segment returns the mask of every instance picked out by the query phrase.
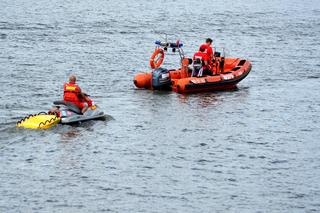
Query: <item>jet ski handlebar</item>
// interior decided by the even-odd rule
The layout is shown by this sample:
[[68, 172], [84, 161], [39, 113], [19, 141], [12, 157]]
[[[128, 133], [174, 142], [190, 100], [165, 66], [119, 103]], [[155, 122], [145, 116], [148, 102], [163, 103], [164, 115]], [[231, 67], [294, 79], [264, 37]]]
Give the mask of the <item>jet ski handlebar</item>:
[[171, 48], [180, 48], [184, 45], [183, 44], [179, 42], [179, 41], [178, 39], [176, 43], [164, 42], [159, 41], [155, 41], [155, 44], [162, 47]]

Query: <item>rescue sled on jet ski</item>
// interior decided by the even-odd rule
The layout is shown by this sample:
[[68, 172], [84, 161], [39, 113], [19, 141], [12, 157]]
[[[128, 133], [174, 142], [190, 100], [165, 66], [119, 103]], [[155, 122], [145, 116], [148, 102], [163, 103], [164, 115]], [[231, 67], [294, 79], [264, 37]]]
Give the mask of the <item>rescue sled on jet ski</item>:
[[[192, 59], [185, 56], [182, 48], [183, 44], [178, 41], [176, 43], [172, 43], [156, 41], [156, 48], [150, 59], [151, 72], [143, 73], [138, 73], [133, 80], [136, 87], [154, 90], [172, 90], [179, 93], [187, 93], [211, 91], [222, 90], [226, 90], [235, 88], [237, 84], [247, 76], [251, 70], [251, 62], [245, 59], [235, 58], [227, 58], [219, 52], [214, 52], [213, 68], [215, 75], [210, 75], [194, 76], [194, 73], [198, 71], [199, 67]], [[181, 67], [177, 69], [167, 69], [160, 67], [164, 60], [165, 54], [169, 48], [174, 52], [178, 52], [180, 56]]]
[[33, 114], [29, 115], [17, 122], [16, 126], [21, 127], [35, 129], [46, 129], [54, 126], [60, 123], [63, 124], [71, 124], [83, 122], [91, 120], [95, 120], [99, 119], [104, 120], [106, 116], [104, 112], [96, 105], [92, 105], [86, 112], [82, 114], [79, 107], [70, 102], [59, 101], [55, 101], [53, 109], [48, 112], [42, 112], [37, 114]]

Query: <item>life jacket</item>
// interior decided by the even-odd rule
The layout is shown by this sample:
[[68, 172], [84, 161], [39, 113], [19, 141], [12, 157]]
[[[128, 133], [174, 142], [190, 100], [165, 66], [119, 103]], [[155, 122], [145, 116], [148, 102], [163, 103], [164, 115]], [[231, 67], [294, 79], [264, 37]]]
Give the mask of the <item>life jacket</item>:
[[75, 103], [80, 102], [78, 95], [79, 95], [80, 91], [81, 91], [79, 86], [75, 84], [71, 83], [65, 83], [64, 86], [64, 101]]

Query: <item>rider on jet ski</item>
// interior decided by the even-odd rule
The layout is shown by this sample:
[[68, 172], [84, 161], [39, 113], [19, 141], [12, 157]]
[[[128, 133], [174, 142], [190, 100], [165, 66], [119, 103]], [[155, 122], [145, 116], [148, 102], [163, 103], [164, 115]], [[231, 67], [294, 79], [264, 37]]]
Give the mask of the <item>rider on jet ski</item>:
[[69, 83], [65, 83], [64, 86], [64, 101], [66, 102], [70, 102], [78, 106], [82, 113], [86, 112], [89, 106], [90, 107], [92, 105], [92, 101], [86, 94], [82, 93], [81, 89], [80, 88], [76, 83], [76, 76], [72, 75], [69, 78]]

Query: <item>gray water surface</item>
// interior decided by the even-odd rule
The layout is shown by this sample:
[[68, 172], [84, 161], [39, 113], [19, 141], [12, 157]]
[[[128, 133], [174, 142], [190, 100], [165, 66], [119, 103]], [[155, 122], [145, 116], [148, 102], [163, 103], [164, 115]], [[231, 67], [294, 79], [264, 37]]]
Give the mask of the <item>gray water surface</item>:
[[[0, 212], [247, 212], [320, 212], [320, 142], [320, 92], [320, 6], [317, 0], [223, 1], [164, 1], [95, 1], [1, 0], [0, 5], [0, 95]], [[181, 39], [186, 55], [191, 56], [206, 37], [212, 37], [219, 50], [226, 48], [227, 56], [247, 58], [253, 63], [252, 73], [238, 85], [238, 90], [232, 91], [184, 95], [168, 92], [155, 92], [136, 89], [132, 83], [133, 76], [140, 71], [150, 71], [148, 60], [154, 48], [153, 42], [161, 37], [165, 32], [171, 40]], [[106, 121], [89, 122], [74, 126], [59, 126], [46, 130], [15, 129], [15, 122], [25, 115], [49, 110], [53, 101], [62, 98], [62, 86], [71, 72], [77, 75], [79, 85], [92, 96], [109, 117]], [[167, 56], [163, 67], [174, 68], [178, 66], [178, 56]]]

